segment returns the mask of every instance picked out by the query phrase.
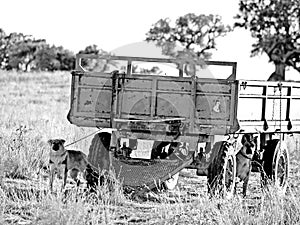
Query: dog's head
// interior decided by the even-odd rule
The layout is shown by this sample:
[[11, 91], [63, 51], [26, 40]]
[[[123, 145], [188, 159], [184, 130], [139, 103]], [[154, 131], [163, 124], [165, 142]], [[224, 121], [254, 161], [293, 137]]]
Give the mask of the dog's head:
[[50, 139], [48, 142], [50, 146], [51, 150], [56, 151], [63, 150], [64, 148], [64, 146], [65, 140], [61, 139]]
[[244, 134], [241, 141], [242, 145], [243, 145], [242, 150], [245, 154], [253, 156], [256, 146], [256, 141], [254, 137], [253, 138], [253, 134]]

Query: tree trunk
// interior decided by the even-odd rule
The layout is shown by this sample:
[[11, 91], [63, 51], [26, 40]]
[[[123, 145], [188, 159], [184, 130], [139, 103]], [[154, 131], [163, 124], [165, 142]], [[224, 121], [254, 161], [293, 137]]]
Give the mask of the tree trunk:
[[30, 72], [31, 70], [31, 64], [35, 59], [35, 55], [33, 58], [29, 59], [28, 60], [25, 64], [25, 70], [26, 72]]
[[268, 79], [268, 81], [284, 81], [285, 79], [285, 71], [286, 65], [283, 63], [275, 63], [275, 70], [270, 76]]
[[283, 81], [284, 79], [285, 81], [285, 71], [286, 65], [283, 63], [278, 63], [280, 64], [275, 64], [275, 72], [276, 74], [281, 76]]

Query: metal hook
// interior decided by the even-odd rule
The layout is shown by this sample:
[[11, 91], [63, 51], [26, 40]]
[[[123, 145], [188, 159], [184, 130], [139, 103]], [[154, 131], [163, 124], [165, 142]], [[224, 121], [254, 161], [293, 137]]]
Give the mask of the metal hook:
[[268, 130], [269, 127], [266, 119], [264, 119], [264, 122], [263, 127], [264, 131]]
[[279, 89], [279, 91], [282, 91], [282, 87], [283, 85], [280, 81], [277, 85]]

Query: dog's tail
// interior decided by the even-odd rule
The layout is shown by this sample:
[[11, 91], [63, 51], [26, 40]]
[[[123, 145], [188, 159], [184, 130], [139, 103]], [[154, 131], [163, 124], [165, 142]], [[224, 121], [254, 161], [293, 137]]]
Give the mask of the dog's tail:
[[87, 187], [90, 189], [95, 189], [98, 184], [99, 179], [99, 175], [98, 171], [96, 171], [89, 163], [86, 168], [85, 175], [85, 176], [87, 183]]

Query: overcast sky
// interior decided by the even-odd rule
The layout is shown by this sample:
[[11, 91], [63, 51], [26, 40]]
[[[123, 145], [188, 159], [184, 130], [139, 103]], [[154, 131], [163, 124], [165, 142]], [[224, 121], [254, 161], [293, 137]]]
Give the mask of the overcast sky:
[[[134, 43], [139, 43], [145, 39], [145, 35], [152, 25], [161, 18], [169, 18], [173, 21], [178, 17], [187, 13], [204, 14], [217, 14], [221, 16], [225, 24], [232, 25], [234, 21], [233, 17], [238, 11], [238, 0], [166, 0], [153, 0], [149, 1], [139, 0], [87, 0], [83, 1], [75, 0], [0, 0], [1, 11], [0, 16], [0, 28], [3, 28], [6, 33], [15, 32], [21, 32], [25, 34], [31, 35], [36, 38], [45, 38], [49, 44], [61, 45], [75, 53], [89, 45], [96, 44], [101, 48], [107, 51], [114, 51], [131, 54], [141, 54], [141, 49], [130, 50]], [[212, 60], [231, 61], [236, 61], [238, 65], [237, 75], [239, 79], [267, 79], [274, 69], [274, 66], [268, 62], [268, 58], [264, 55], [259, 57], [250, 58], [251, 45], [254, 41], [251, 37], [249, 32], [242, 30], [237, 30], [224, 37], [217, 40], [217, 51], [213, 52]], [[145, 51], [143, 56], [147, 56]]]

